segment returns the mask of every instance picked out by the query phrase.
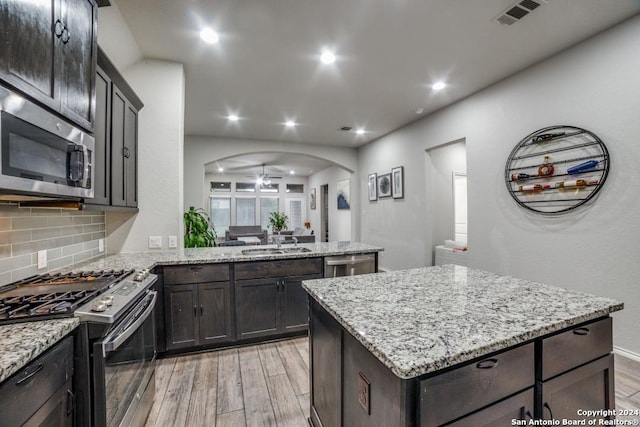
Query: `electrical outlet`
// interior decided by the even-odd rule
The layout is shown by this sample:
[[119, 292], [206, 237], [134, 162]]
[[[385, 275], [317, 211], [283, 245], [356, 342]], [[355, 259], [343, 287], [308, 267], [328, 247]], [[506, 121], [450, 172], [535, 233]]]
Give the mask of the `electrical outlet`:
[[162, 236], [149, 236], [149, 242], [148, 244], [150, 249], [161, 249], [162, 247]]
[[175, 248], [177, 248], [177, 236], [168, 236], [168, 246], [170, 249]]
[[39, 250], [37, 254], [37, 267], [38, 269], [42, 269], [47, 267], [47, 250]]
[[104, 244], [104, 239], [99, 239], [98, 244], [98, 249], [100, 253], [104, 252], [105, 249]]

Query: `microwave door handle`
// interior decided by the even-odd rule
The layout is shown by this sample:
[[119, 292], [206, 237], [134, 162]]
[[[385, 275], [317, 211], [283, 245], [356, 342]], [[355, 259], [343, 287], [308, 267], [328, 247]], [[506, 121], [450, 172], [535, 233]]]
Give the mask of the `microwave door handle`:
[[91, 165], [89, 161], [89, 151], [86, 145], [82, 145], [83, 173], [80, 182], [82, 188], [87, 188], [89, 177], [90, 179], [90, 171]]
[[106, 354], [119, 348], [144, 322], [150, 315], [155, 306], [157, 295], [157, 291], [150, 291], [148, 296], [145, 298], [145, 302], [151, 299], [151, 300], [147, 307], [135, 320], [132, 324], [123, 331], [116, 335], [118, 331], [115, 331], [104, 339], [102, 346], [102, 356], [106, 358]]

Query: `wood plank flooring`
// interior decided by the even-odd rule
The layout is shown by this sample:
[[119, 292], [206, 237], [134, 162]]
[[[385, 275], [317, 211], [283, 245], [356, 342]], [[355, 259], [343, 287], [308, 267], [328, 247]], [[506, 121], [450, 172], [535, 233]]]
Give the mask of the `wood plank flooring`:
[[[309, 366], [308, 339], [304, 337], [284, 341], [190, 355], [166, 358], [159, 361], [156, 373], [156, 398], [146, 423], [146, 427], [220, 427], [267, 426], [306, 427], [309, 410]], [[616, 375], [615, 380], [617, 409], [640, 409], [640, 363], [615, 355]], [[638, 417], [620, 417], [631, 420]]]

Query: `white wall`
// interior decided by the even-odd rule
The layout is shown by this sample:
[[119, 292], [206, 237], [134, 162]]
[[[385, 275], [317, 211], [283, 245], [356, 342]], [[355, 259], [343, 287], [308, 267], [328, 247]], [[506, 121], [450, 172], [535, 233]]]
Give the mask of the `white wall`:
[[[357, 241], [355, 231], [358, 227], [358, 197], [354, 194], [354, 190], [357, 186], [354, 182], [354, 178], [358, 176], [338, 167], [331, 167], [316, 173], [309, 177], [309, 189], [316, 189], [316, 210], [309, 210], [309, 219], [316, 235], [316, 241], [322, 241], [321, 230], [321, 214], [322, 210], [321, 189], [321, 185], [328, 185], [328, 195], [329, 237], [329, 241]], [[350, 179], [351, 199], [351, 210], [337, 210], [337, 193], [336, 188], [337, 182], [346, 179]]]
[[185, 176], [184, 181], [184, 205], [185, 209], [192, 205], [198, 207], [203, 205], [202, 194], [205, 194], [204, 183], [204, 166], [212, 161], [249, 153], [280, 152], [300, 154], [325, 159], [353, 172], [357, 169], [358, 161], [357, 150], [350, 148], [270, 141], [221, 138], [195, 136], [187, 136], [185, 140], [184, 165]]
[[98, 8], [98, 43], [110, 59], [119, 70], [123, 70], [143, 59], [142, 53], [119, 9], [115, 0], [111, 0], [112, 6]]
[[[417, 185], [433, 175], [424, 162], [425, 149], [462, 138], [466, 138], [469, 205], [469, 266], [593, 293], [625, 301], [626, 309], [615, 316], [614, 344], [640, 354], [640, 270], [636, 267], [639, 254], [640, 224], [637, 220], [640, 204], [637, 191], [640, 174], [638, 163], [640, 156], [640, 121], [636, 118], [640, 107], [640, 56], [636, 53], [640, 34], [640, 15], [616, 27], [449, 107], [382, 138], [360, 150], [360, 180], [364, 183], [368, 173], [386, 171], [397, 165], [405, 165], [405, 199], [399, 203], [392, 201], [366, 202], [366, 190], [360, 193], [366, 214], [362, 219], [362, 241], [384, 245], [387, 249], [380, 265], [395, 268], [425, 266], [434, 239], [430, 228], [435, 216], [427, 201], [432, 196], [428, 187], [422, 192]], [[534, 130], [558, 123], [588, 128], [604, 141], [611, 153], [611, 170], [608, 180], [593, 204], [561, 216], [546, 217], [530, 213], [516, 204], [507, 192], [503, 176], [504, 164], [511, 150], [519, 140]]]
[[428, 151], [427, 160], [427, 168], [432, 168], [432, 179], [425, 184], [430, 186], [434, 198], [431, 202], [434, 207], [434, 219], [432, 226], [435, 245], [441, 244], [447, 239], [454, 240], [455, 231], [454, 210], [453, 177], [453, 172], [462, 173], [466, 173], [466, 152], [465, 141], [462, 140], [434, 148]]

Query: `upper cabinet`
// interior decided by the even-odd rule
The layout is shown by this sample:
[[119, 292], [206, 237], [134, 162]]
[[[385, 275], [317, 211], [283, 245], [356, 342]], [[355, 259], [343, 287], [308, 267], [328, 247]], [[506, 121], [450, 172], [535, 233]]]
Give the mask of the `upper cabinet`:
[[2, 36], [0, 46], [0, 78], [10, 85], [89, 131], [93, 131], [95, 100], [95, 86], [97, 55], [97, 7], [94, 0], [41, 0], [36, 2], [20, 0], [3, 0], [0, 4], [0, 29]]

